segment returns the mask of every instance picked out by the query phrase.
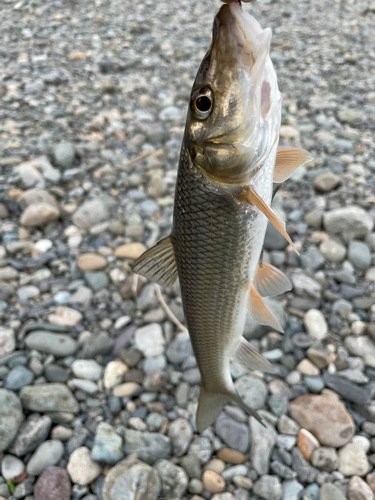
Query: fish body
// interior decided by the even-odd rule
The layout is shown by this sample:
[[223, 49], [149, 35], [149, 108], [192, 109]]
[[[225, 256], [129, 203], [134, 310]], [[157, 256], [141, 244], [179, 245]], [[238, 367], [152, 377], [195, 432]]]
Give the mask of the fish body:
[[[202, 62], [194, 82], [180, 158], [175, 197], [173, 227], [170, 235], [140, 257], [133, 266], [134, 271], [152, 279], [163, 286], [169, 286], [179, 277], [184, 311], [194, 352], [201, 375], [201, 390], [197, 415], [197, 428], [201, 431], [213, 422], [228, 399], [233, 400], [248, 412], [259, 419], [255, 412], [244, 404], [235, 389], [230, 372], [230, 359], [245, 367], [272, 372], [273, 368], [242, 336], [248, 311], [257, 320], [281, 331], [280, 325], [261, 296], [274, 295], [290, 289], [290, 282], [281, 272], [260, 260], [268, 219], [285, 232], [285, 228], [270, 208], [272, 197], [281, 115], [281, 98], [277, 84], [277, 79], [269, 54], [271, 31], [262, 29], [257, 21], [242, 10], [239, 4], [231, 3], [221, 8], [214, 21], [212, 46]], [[276, 183], [284, 180], [302, 161], [289, 152], [288, 165], [280, 158]]]

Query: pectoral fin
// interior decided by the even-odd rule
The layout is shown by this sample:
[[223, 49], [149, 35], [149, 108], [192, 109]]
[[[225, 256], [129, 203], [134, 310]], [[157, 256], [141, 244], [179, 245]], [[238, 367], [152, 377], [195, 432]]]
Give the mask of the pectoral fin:
[[274, 374], [276, 371], [270, 362], [264, 358], [261, 354], [244, 339], [244, 337], [241, 337], [238, 342], [238, 345], [235, 350], [233, 354], [233, 361], [244, 368], [244, 369], [259, 370], [263, 372], [270, 373]]
[[274, 174], [273, 183], [281, 183], [288, 179], [294, 172], [297, 168], [309, 162], [313, 159], [311, 155], [305, 150], [298, 148], [280, 148], [277, 152], [276, 161], [274, 169]]
[[270, 208], [258, 194], [252, 186], [245, 186], [242, 190], [240, 196], [239, 194], [239, 199], [245, 200], [252, 205], [256, 206], [267, 218], [292, 246], [294, 247], [294, 244], [287, 232], [285, 226], [285, 222]]
[[292, 285], [290, 281], [283, 272], [278, 269], [270, 264], [264, 261], [258, 263], [258, 267], [255, 274], [254, 281], [254, 285], [260, 294], [264, 297], [270, 297], [282, 294], [287, 291], [292, 289]]
[[177, 265], [171, 238], [170, 236], [160, 241], [153, 247], [144, 252], [134, 263], [132, 267], [133, 271], [153, 281], [161, 286], [166, 288], [172, 286], [178, 276]]
[[276, 317], [262, 297], [253, 285], [249, 285], [250, 292], [249, 303], [249, 311], [252, 317], [257, 321], [262, 324], [268, 325], [277, 330], [281, 332], [285, 332], [284, 331]]

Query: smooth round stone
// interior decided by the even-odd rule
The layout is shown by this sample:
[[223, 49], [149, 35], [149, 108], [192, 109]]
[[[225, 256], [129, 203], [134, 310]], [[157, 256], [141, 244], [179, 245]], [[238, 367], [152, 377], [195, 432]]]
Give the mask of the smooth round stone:
[[332, 172], [326, 172], [319, 175], [315, 178], [313, 183], [314, 187], [317, 191], [321, 193], [325, 193], [330, 191], [334, 189], [341, 184], [341, 177], [337, 175]]
[[245, 462], [246, 456], [242, 453], [236, 450], [228, 448], [221, 448], [217, 453], [217, 457], [227, 463], [236, 464], [241, 464]]
[[103, 462], [108, 464], [112, 464], [117, 462], [123, 458], [122, 446], [123, 442], [122, 437], [116, 433], [114, 427], [105, 422], [101, 422], [98, 426], [96, 432], [94, 443], [91, 454], [92, 459], [98, 462]]
[[10, 371], [7, 376], [5, 384], [5, 388], [12, 390], [17, 391], [24, 386], [31, 384], [34, 379], [34, 374], [30, 370], [25, 367], [21, 365], [22, 366], [17, 366]]
[[26, 303], [30, 299], [38, 297], [40, 295], [40, 291], [39, 288], [33, 285], [27, 285], [29, 286], [24, 286], [19, 288], [17, 292], [18, 297], [20, 302], [22, 303]]
[[23, 226], [30, 227], [34, 227], [43, 226], [58, 219], [60, 215], [60, 210], [55, 206], [50, 205], [47, 203], [34, 203], [26, 208], [23, 213], [21, 217], [20, 221]]
[[353, 476], [350, 481], [348, 491], [349, 500], [374, 500], [375, 496], [370, 486], [362, 479], [358, 476]]
[[359, 241], [350, 241], [348, 251], [348, 256], [349, 260], [353, 265], [355, 269], [360, 270], [364, 270], [368, 268], [371, 263], [371, 253], [369, 248], [367, 244], [363, 242]]
[[361, 446], [355, 443], [348, 443], [340, 449], [338, 453], [339, 459], [339, 465], [338, 470], [345, 476], [349, 477], [355, 475], [364, 476], [369, 470], [369, 463], [365, 452]]
[[137, 329], [135, 333], [135, 346], [142, 352], [145, 357], [152, 357], [160, 355], [164, 352], [165, 345], [165, 341], [162, 330], [161, 326], [157, 323], [152, 323], [148, 325]]
[[44, 470], [48, 467], [55, 465], [60, 461], [63, 456], [64, 452], [64, 446], [60, 441], [56, 440], [49, 440], [41, 444], [36, 450], [28, 462], [26, 469], [29, 475], [38, 476]]
[[75, 379], [75, 378], [71, 380], [71, 382], [74, 387], [75, 388], [84, 392], [91, 395], [96, 393], [98, 390], [98, 385], [94, 382], [90, 380], [82, 379]]
[[70, 169], [73, 165], [76, 153], [74, 145], [71, 142], [63, 141], [54, 146], [53, 150], [53, 154], [54, 160], [55, 165], [65, 170]]
[[315, 309], [311, 309], [306, 312], [303, 319], [306, 330], [308, 334], [312, 337], [316, 339], [320, 339], [327, 335], [328, 331], [328, 327], [324, 315], [319, 310]]
[[101, 471], [100, 466], [91, 459], [90, 451], [87, 447], [83, 446], [76, 449], [71, 453], [67, 466], [67, 470], [72, 482], [84, 486], [89, 484], [93, 481], [100, 475]]
[[56, 305], [64, 305], [68, 303], [71, 297], [71, 295], [69, 292], [65, 291], [60, 291], [53, 296], [53, 300]]
[[77, 260], [77, 264], [79, 269], [84, 272], [92, 271], [96, 271], [104, 269], [107, 265], [107, 259], [102, 256], [98, 254], [92, 253], [87, 253], [79, 256]]
[[58, 467], [50, 466], [39, 477], [34, 488], [34, 496], [35, 500], [70, 500], [71, 496], [71, 485], [68, 474], [65, 469]]
[[113, 360], [115, 361], [110, 361], [107, 365], [105, 369], [104, 378], [103, 382], [106, 389], [110, 389], [121, 383], [124, 375], [128, 369], [127, 365], [122, 362], [123, 361], [117, 360]]
[[87, 200], [77, 209], [72, 218], [73, 224], [79, 228], [88, 230], [97, 223], [102, 222], [108, 219], [110, 215], [109, 208], [103, 201], [99, 199], [93, 200]]
[[255, 376], [246, 375], [236, 380], [235, 385], [236, 390], [239, 395], [245, 404], [255, 411], [263, 407], [265, 403], [268, 391], [267, 385], [259, 378]]
[[173, 453], [177, 456], [181, 456], [185, 454], [189, 446], [193, 436], [193, 430], [190, 424], [186, 419], [182, 418], [178, 418], [172, 422], [169, 426], [168, 431], [168, 435], [171, 439], [173, 446]]
[[0, 452], [1, 452], [7, 449], [16, 436], [18, 430], [24, 418], [21, 401], [14, 393], [6, 389], [0, 389]]
[[339, 235], [343, 237], [347, 241], [348, 241], [365, 236], [371, 231], [374, 226], [373, 218], [364, 209], [357, 207], [345, 207], [343, 208], [338, 208], [325, 213], [323, 217], [323, 222], [325, 229], [328, 233]]
[[22, 473], [23, 473], [25, 469], [25, 465], [21, 460], [17, 458], [12, 455], [4, 455], [1, 462], [1, 474], [5, 481], [11, 481]]
[[297, 440], [297, 446], [303, 455], [306, 460], [310, 462], [311, 460], [312, 454], [316, 449], [320, 447], [320, 443], [318, 441], [308, 430], [304, 429], [300, 429], [298, 433]]
[[37, 412], [60, 412], [77, 413], [79, 409], [78, 403], [67, 386], [59, 383], [52, 383], [50, 384], [42, 384], [26, 386], [21, 389], [20, 396], [24, 408]]
[[102, 367], [94, 360], [77, 359], [72, 363], [71, 368], [73, 372], [76, 377], [82, 379], [86, 379], [94, 381], [97, 381], [100, 377], [102, 371]]
[[129, 382], [115, 386], [113, 390], [113, 395], [120, 398], [125, 397], [131, 396], [137, 392], [140, 388], [139, 384], [135, 382]]
[[73, 355], [77, 349], [77, 341], [68, 335], [49, 332], [41, 330], [37, 330], [26, 336], [25, 343], [31, 349], [35, 349], [41, 352], [52, 354], [58, 357], [63, 357]]
[[339, 242], [335, 240], [330, 239], [324, 242], [319, 246], [320, 251], [326, 260], [332, 263], [342, 262], [345, 257], [346, 253], [346, 247]]
[[9, 327], [4, 326], [0, 326], [0, 358], [8, 354], [12, 353], [15, 349], [16, 345], [15, 338], [15, 334], [13, 329]]
[[60, 382], [62, 383], [67, 381], [69, 377], [69, 371], [65, 369], [58, 365], [51, 364], [51, 365], [46, 365], [44, 374], [48, 382]]
[[308, 376], [304, 376], [303, 378], [306, 385], [310, 391], [310, 392], [315, 393], [319, 393], [324, 389], [325, 385], [323, 378], [319, 376], [315, 377]]
[[142, 243], [132, 242], [134, 243], [130, 243], [122, 245], [116, 248], [114, 254], [116, 258], [123, 259], [130, 259], [134, 260], [141, 256], [146, 250], [147, 248]]
[[312, 455], [311, 460], [312, 465], [323, 471], [332, 472], [336, 470], [338, 462], [338, 457], [335, 448], [329, 447], [319, 447], [313, 451]]
[[211, 493], [219, 493], [224, 491], [226, 487], [226, 485], [225, 481], [220, 475], [215, 472], [211, 470], [205, 470], [202, 476], [202, 479], [205, 489]]

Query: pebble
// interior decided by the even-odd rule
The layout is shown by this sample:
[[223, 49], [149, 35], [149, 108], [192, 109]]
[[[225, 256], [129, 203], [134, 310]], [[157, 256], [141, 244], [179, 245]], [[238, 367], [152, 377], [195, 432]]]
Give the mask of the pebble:
[[71, 308], [63, 306], [58, 306], [54, 313], [49, 315], [48, 318], [49, 321], [58, 325], [62, 325], [72, 327], [77, 326], [81, 321], [83, 316], [80, 312]]
[[66, 385], [58, 383], [53, 383], [49, 384], [41, 384], [23, 387], [20, 392], [20, 398], [24, 407], [29, 410], [37, 412], [68, 412], [77, 413], [79, 408], [78, 403]]
[[336, 447], [344, 446], [352, 437], [355, 429], [354, 422], [342, 403], [335, 397], [324, 395], [314, 395], [310, 394], [301, 396], [290, 403], [290, 412], [292, 416], [301, 427], [310, 431], [318, 440], [322, 445]]
[[122, 449], [123, 441], [120, 435], [116, 434], [114, 427], [105, 422], [101, 422], [97, 427], [93, 446], [91, 454], [91, 458], [96, 461], [108, 464], [113, 464], [119, 461], [123, 458], [123, 453]]
[[345, 476], [352, 476], [357, 475], [362, 476], [369, 472], [369, 465], [366, 454], [362, 447], [358, 444], [354, 443], [349, 443], [344, 446], [338, 451], [338, 470]]
[[122, 398], [125, 397], [131, 396], [138, 392], [140, 388], [139, 384], [135, 382], [129, 382], [122, 384], [118, 385], [113, 388], [113, 396]]
[[158, 460], [168, 457], [171, 453], [171, 439], [163, 434], [157, 433], [142, 432], [130, 429], [126, 429], [124, 438], [125, 442], [124, 451], [125, 455], [136, 453], [139, 458], [150, 465], [153, 465]]
[[56, 166], [66, 170], [72, 167], [73, 165], [76, 153], [74, 145], [66, 141], [62, 141], [56, 145], [53, 149], [53, 156], [54, 162]]
[[182, 418], [178, 418], [172, 422], [169, 426], [168, 431], [168, 435], [172, 442], [173, 450], [173, 455], [179, 457], [185, 454], [191, 442], [193, 435], [193, 430], [190, 424], [186, 419]]
[[23, 473], [25, 469], [24, 463], [19, 459], [11, 455], [4, 455], [1, 462], [1, 474], [5, 481], [12, 481]]
[[23, 386], [31, 384], [34, 379], [34, 374], [24, 366], [17, 366], [11, 370], [8, 374], [6, 378], [5, 385], [6, 388], [12, 390], [17, 391]]
[[155, 466], [156, 471], [158, 472], [161, 480], [161, 492], [160, 496], [166, 498], [182, 498], [186, 490], [188, 483], [188, 477], [186, 473], [182, 468], [175, 464], [167, 460], [161, 459]]
[[363, 357], [366, 355], [375, 355], [375, 344], [371, 339], [366, 336], [349, 336], [344, 339], [345, 345], [348, 350], [352, 355], [357, 356]]
[[313, 185], [316, 190], [321, 193], [325, 193], [330, 191], [338, 187], [341, 183], [341, 177], [337, 175], [332, 172], [328, 172], [317, 176], [314, 180]]
[[27, 464], [27, 468], [26, 469], [28, 474], [36, 476], [40, 475], [47, 467], [55, 465], [60, 461], [63, 456], [64, 452], [64, 447], [61, 441], [55, 440], [47, 440], [38, 446], [38, 447], [31, 457]]
[[310, 462], [312, 457], [313, 452], [320, 447], [320, 444], [316, 438], [310, 432], [305, 429], [300, 429], [298, 433], [297, 440], [297, 445], [299, 449], [303, 455], [306, 460]]
[[163, 335], [161, 326], [157, 323], [152, 323], [148, 325], [137, 329], [135, 333], [135, 346], [142, 352], [145, 357], [158, 356], [164, 352], [165, 342]]
[[338, 208], [334, 210], [326, 212], [323, 217], [323, 223], [326, 231], [331, 234], [342, 236], [346, 241], [350, 241], [354, 239], [364, 237], [373, 229], [374, 223], [371, 217], [367, 213], [366, 211], [359, 207], [345, 207], [343, 208]]
[[302, 494], [303, 488], [303, 486], [295, 479], [287, 479], [282, 483], [283, 491], [282, 500], [300, 500]]
[[71, 368], [75, 376], [79, 378], [91, 380], [96, 381], [101, 377], [102, 368], [96, 361], [92, 360], [77, 359], [72, 363]]
[[77, 260], [77, 264], [80, 270], [85, 272], [90, 271], [96, 271], [104, 269], [107, 265], [107, 259], [99, 254], [91, 253], [86, 253], [79, 256]]
[[348, 257], [349, 261], [353, 264], [354, 268], [359, 271], [368, 269], [371, 263], [371, 253], [369, 248], [367, 244], [363, 242], [359, 241], [350, 241], [348, 249]]
[[103, 495], [103, 500], [124, 500], [124, 492], [126, 492], [126, 500], [157, 500], [161, 491], [161, 483], [159, 475], [156, 470], [134, 457], [129, 457], [115, 465], [108, 473], [105, 477], [102, 493]]
[[246, 455], [234, 449], [228, 448], [221, 448], [217, 453], [217, 457], [227, 463], [234, 464], [240, 464], [244, 463], [246, 459]]
[[113, 360], [115, 361], [110, 361], [107, 365], [105, 369], [103, 382], [106, 389], [110, 389], [121, 383], [124, 375], [128, 368], [124, 363], [119, 360]]
[[328, 331], [328, 327], [324, 316], [321, 311], [315, 309], [311, 309], [306, 312], [303, 319], [306, 330], [308, 334], [312, 337], [316, 339], [320, 339], [327, 335]]
[[0, 388], [0, 452], [2, 452], [8, 448], [16, 436], [19, 428], [24, 418], [22, 410], [22, 406], [19, 398], [12, 392], [6, 389]]
[[110, 215], [109, 209], [107, 205], [100, 199], [90, 200], [84, 202], [75, 212], [72, 218], [73, 224], [79, 228], [87, 230], [96, 224], [104, 221], [108, 219]]
[[91, 458], [90, 454], [90, 450], [85, 446], [81, 446], [73, 451], [70, 456], [67, 466], [67, 471], [73, 483], [83, 486], [87, 485], [94, 481], [101, 473], [101, 469], [99, 465], [94, 462]]
[[139, 257], [145, 252], [147, 248], [142, 243], [138, 243], [134, 242], [135, 243], [128, 243], [120, 246], [115, 249], [114, 254], [116, 258], [123, 259], [130, 259], [135, 260]]
[[196, 437], [192, 442], [189, 449], [189, 454], [194, 454], [199, 460], [202, 464], [208, 462], [212, 454], [212, 450], [210, 442], [207, 437]]
[[303, 456], [301, 452], [298, 448], [293, 448], [291, 452], [292, 454], [292, 466], [293, 470], [297, 473], [298, 480], [302, 483], [311, 483], [315, 481], [318, 471], [313, 467], [310, 464]]
[[51, 426], [51, 418], [47, 416], [41, 416], [37, 414], [30, 414], [27, 419], [20, 427], [16, 438], [9, 448], [9, 452], [19, 457], [23, 456], [30, 452], [34, 451], [48, 436]]
[[34, 490], [34, 496], [35, 500], [56, 500], [57, 497], [60, 500], [70, 500], [71, 496], [71, 485], [68, 474], [64, 468], [51, 466], [45, 469], [36, 482]]
[[271, 424], [267, 423], [265, 427], [252, 417], [250, 419], [250, 425], [252, 440], [250, 451], [250, 456], [253, 467], [259, 475], [266, 474], [269, 470], [270, 457], [276, 442], [277, 434]]
[[12, 353], [15, 349], [16, 345], [15, 340], [15, 334], [13, 329], [9, 327], [4, 326], [0, 326], [0, 358], [8, 354]]
[[20, 220], [21, 224], [27, 227], [36, 227], [40, 226], [42, 227], [58, 219], [60, 215], [60, 210], [56, 206], [50, 205], [46, 203], [34, 203], [26, 208], [23, 213]]
[[211, 470], [205, 470], [202, 476], [202, 479], [205, 489], [211, 493], [219, 493], [224, 491], [226, 487], [226, 485], [225, 481], [218, 473]]
[[265, 403], [268, 391], [267, 386], [262, 380], [255, 376], [246, 375], [237, 379], [234, 384], [237, 392], [243, 401], [245, 405], [249, 406], [252, 410], [257, 410], [263, 407]]
[[188, 334], [183, 332], [179, 332], [171, 341], [166, 352], [166, 355], [169, 361], [174, 364], [180, 364], [189, 356], [193, 354], [191, 342]]
[[338, 487], [331, 483], [324, 483], [321, 488], [320, 495], [320, 500], [346, 500], [346, 498]]
[[257, 495], [264, 500], [281, 500], [282, 496], [282, 486], [277, 476], [273, 476], [266, 474], [264, 474], [254, 483], [253, 488], [253, 492]]
[[375, 500], [375, 495], [368, 484], [363, 480], [359, 477], [355, 475], [350, 479], [349, 483], [348, 492], [348, 496], [349, 500]]
[[68, 335], [49, 332], [47, 331], [34, 331], [28, 335], [25, 340], [26, 345], [31, 349], [35, 349], [41, 352], [52, 354], [58, 357], [64, 357], [72, 355], [76, 352], [78, 346], [76, 341]]
[[329, 239], [323, 242], [322, 242], [319, 248], [324, 258], [331, 263], [335, 263], [343, 261], [346, 255], [346, 247], [336, 240], [332, 239]]
[[336, 470], [338, 462], [338, 457], [335, 448], [329, 447], [319, 447], [313, 451], [312, 455], [311, 460], [312, 465], [323, 471], [332, 472]]
[[226, 412], [223, 412], [217, 419], [215, 423], [215, 432], [226, 445], [240, 453], [246, 453], [249, 447], [249, 430], [248, 426], [235, 420], [229, 416]]

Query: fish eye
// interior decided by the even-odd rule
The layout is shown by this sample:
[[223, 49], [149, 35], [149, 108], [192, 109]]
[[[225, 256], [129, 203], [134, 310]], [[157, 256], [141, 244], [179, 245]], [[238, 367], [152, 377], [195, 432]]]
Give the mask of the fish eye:
[[198, 89], [193, 92], [191, 100], [191, 110], [195, 117], [199, 119], [206, 119], [210, 114], [212, 110], [213, 106], [213, 98], [211, 90], [206, 88], [201, 88], [203, 89]]

